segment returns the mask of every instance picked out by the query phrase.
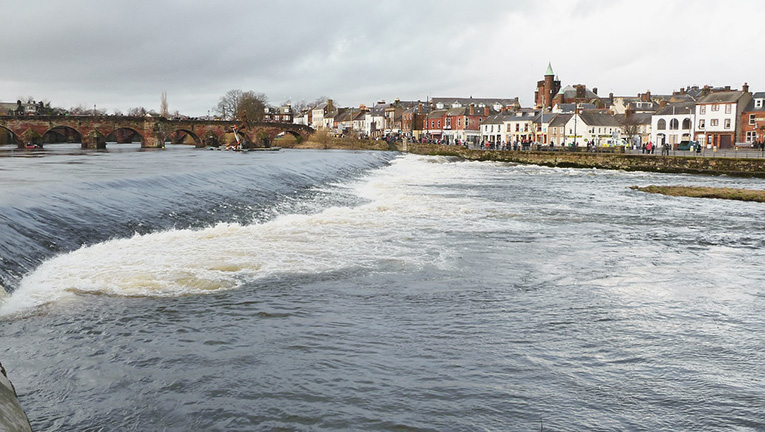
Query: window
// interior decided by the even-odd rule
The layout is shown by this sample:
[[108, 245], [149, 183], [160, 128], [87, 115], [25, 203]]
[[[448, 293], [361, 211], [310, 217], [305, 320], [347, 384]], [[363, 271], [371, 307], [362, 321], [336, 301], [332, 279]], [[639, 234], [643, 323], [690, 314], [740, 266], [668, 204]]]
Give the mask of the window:
[[700, 115], [701, 114], [705, 114], [706, 112], [706, 107], [705, 105], [701, 105], [699, 108]]
[[520, 131], [520, 126], [517, 122], [515, 125], [515, 131], [518, 132]]
[[441, 120], [438, 120], [437, 123], [437, 127], [440, 128], [441, 126]]
[[666, 122], [664, 119], [660, 119], [658, 122], [657, 129], [661, 130], [665, 130], [666, 128]]
[[719, 111], [719, 104], [713, 104], [711, 107], [711, 111]]
[[726, 114], [730, 114], [732, 109], [732, 104], [726, 104], [725, 107], [725, 112]]
[[757, 136], [755, 131], [747, 131], [746, 134], [746, 142], [751, 143], [756, 141]]
[[749, 117], [749, 125], [754, 125], [756, 124], [755, 119], [755, 114], [750, 114]]
[[676, 119], [672, 119], [670, 122], [670, 130], [678, 130], [679, 126], [679, 121]]
[[724, 124], [725, 129], [730, 129], [731, 127], [731, 119], [725, 119], [725, 126]]
[[719, 120], [717, 119], [711, 119], [710, 124], [711, 128], [712, 127], [718, 126], [719, 122]]
[[755, 102], [755, 107], [758, 108], [762, 108], [763, 106], [763, 99], [756, 99]]
[[687, 118], [683, 120], [683, 124], [682, 126], [683, 130], [690, 130], [691, 126], [691, 120], [688, 118]]
[[704, 129], [705, 127], [705, 120], [700, 118], [698, 128], [700, 129]]

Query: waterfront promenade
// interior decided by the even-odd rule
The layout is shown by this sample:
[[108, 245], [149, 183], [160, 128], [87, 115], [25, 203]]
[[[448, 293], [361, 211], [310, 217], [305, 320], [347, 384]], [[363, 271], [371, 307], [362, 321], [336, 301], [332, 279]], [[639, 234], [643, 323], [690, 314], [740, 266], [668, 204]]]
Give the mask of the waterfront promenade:
[[551, 150], [543, 147], [540, 151], [530, 150], [482, 150], [446, 145], [418, 144], [408, 144], [405, 151], [416, 154], [450, 156], [458, 157], [468, 160], [508, 162], [556, 167], [589, 168], [672, 173], [685, 173], [750, 177], [765, 177], [765, 159], [761, 152], [750, 149], [743, 150], [715, 151], [706, 149], [700, 153], [682, 152], [662, 156], [660, 152], [653, 154], [642, 154], [640, 150], [628, 150], [623, 153], [588, 152], [582, 147], [575, 151], [560, 148]]

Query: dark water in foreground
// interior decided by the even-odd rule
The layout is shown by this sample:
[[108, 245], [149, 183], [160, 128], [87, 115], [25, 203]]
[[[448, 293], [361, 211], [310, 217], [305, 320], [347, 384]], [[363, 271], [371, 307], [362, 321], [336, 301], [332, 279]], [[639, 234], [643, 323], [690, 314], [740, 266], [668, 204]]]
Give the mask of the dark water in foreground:
[[622, 430], [765, 430], [765, 272], [763, 204], [666, 197], [629, 190], [630, 185], [695, 184], [764, 188], [761, 180], [546, 168], [375, 153], [293, 151], [245, 155], [175, 148], [149, 153], [128, 149], [101, 153], [51, 150], [39, 157], [0, 158], [0, 283], [11, 293], [0, 307], [0, 357], [15, 384], [36, 431], [113, 430], [504, 430], [545, 431]]

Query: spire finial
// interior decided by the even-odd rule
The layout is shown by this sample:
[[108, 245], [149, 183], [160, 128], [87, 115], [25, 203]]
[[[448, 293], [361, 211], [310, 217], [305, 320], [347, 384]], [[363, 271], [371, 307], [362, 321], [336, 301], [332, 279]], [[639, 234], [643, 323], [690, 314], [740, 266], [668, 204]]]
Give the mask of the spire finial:
[[551, 66], [551, 62], [549, 62], [548, 65], [547, 72], [546, 70], [545, 76], [553, 76], [555, 75]]

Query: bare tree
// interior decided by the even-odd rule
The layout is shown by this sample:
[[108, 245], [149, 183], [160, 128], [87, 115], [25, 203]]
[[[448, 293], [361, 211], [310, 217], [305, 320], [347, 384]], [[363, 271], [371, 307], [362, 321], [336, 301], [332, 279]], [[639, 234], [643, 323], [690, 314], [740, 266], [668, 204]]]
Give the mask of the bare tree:
[[243, 92], [240, 90], [230, 90], [223, 96], [220, 99], [215, 110], [223, 120], [233, 120], [235, 117], [239, 103], [242, 97]]
[[623, 120], [622, 121], [622, 130], [625, 136], [627, 136], [629, 144], [633, 144], [635, 136], [639, 135], [640, 130], [640, 124], [639, 120], [635, 114], [631, 111], [627, 111]]
[[220, 100], [216, 108], [216, 112], [225, 120], [232, 120], [236, 119], [248, 124], [262, 120], [265, 114], [265, 109], [268, 103], [267, 98], [264, 94], [251, 91], [243, 92], [240, 90], [229, 90]]
[[127, 114], [128, 116], [135, 117], [140, 117], [145, 116], [147, 112], [145, 108], [143, 107], [136, 107], [128, 109]]
[[167, 99], [167, 92], [163, 91], [161, 96], [160, 115], [161, 117], [168, 118], [169, 116], [168, 104]]

